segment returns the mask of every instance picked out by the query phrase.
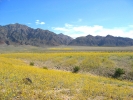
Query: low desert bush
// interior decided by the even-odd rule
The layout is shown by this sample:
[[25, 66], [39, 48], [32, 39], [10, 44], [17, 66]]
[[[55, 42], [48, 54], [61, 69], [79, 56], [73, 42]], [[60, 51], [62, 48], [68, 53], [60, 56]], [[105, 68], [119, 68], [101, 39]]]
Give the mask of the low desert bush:
[[125, 71], [121, 68], [116, 68], [113, 76], [114, 78], [118, 78], [119, 77], [123, 74], [125, 74]]
[[30, 65], [33, 66], [34, 66], [34, 62], [30, 62]]
[[80, 67], [76, 66], [73, 68], [73, 73], [77, 73], [80, 69]]

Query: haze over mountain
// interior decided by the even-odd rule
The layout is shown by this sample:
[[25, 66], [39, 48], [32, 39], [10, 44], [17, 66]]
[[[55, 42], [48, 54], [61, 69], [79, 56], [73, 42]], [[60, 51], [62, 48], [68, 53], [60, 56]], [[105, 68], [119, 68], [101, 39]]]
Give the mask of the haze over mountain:
[[[0, 26], [0, 44], [15, 45], [25, 45], [42, 46], [50, 46], [67, 45], [85, 46], [133, 46], [133, 39], [130, 38], [116, 37], [109, 35], [105, 36], [107, 37], [100, 36], [96, 36], [88, 35], [83, 37], [79, 37], [75, 39], [74, 39], [69, 36], [62, 34], [63, 33], [57, 34], [48, 30], [44, 30], [39, 28], [35, 29], [28, 27], [28, 26], [16, 23], [17, 24], [11, 24], [3, 26]], [[88, 34], [90, 34], [89, 32]]]

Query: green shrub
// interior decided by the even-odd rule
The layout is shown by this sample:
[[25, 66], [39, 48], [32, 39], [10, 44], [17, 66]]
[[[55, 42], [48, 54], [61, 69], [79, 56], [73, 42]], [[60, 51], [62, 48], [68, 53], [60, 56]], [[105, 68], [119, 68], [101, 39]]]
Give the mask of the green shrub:
[[77, 73], [80, 69], [80, 67], [76, 66], [73, 68], [73, 73]]
[[119, 77], [123, 74], [125, 74], [125, 71], [123, 69], [119, 68], [117, 68], [116, 70], [115, 68], [114, 78], [118, 78]]
[[43, 69], [49, 69], [45, 66], [43, 66]]
[[33, 66], [34, 66], [34, 62], [30, 62], [30, 65]]

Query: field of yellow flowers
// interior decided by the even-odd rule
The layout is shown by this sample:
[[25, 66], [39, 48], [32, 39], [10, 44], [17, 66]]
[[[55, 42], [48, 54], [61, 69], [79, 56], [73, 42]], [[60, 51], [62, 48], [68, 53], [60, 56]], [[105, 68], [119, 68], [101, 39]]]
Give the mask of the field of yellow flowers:
[[[78, 66], [85, 71], [85, 69], [91, 70], [98, 69], [98, 67], [105, 67], [106, 69], [106, 63], [108, 68], [112, 68], [115, 66], [119, 65], [119, 61], [122, 61], [121, 62], [125, 60], [131, 62], [129, 63], [132, 67], [133, 53], [131, 52], [115, 52], [111, 53], [105, 52], [68, 52], [64, 53], [58, 52], [60, 53], [12, 53], [0, 54], [0, 100], [133, 100], [133, 83], [128, 81], [122, 81], [115, 79], [110, 78], [106, 78], [101, 76], [80, 72], [82, 73], [73, 73], [70, 71], [64, 71], [52, 69], [52, 67], [59, 67], [63, 69], [67, 68], [70, 69], [74, 66]], [[30, 66], [29, 62], [34, 62], [35, 64], [34, 66]], [[47, 69], [43, 69], [43, 65], [49, 68]], [[49, 66], [52, 66], [50, 70]], [[122, 67], [124, 68], [124, 64]], [[28, 79], [30, 80], [25, 80]]]
[[71, 52], [53, 52], [35, 53], [7, 53], [0, 56], [2, 56], [8, 58], [18, 59], [23, 61], [29, 65], [30, 62], [33, 62], [35, 66], [43, 68], [44, 67], [48, 68], [49, 69], [55, 69], [68, 71], [72, 71], [75, 66], [81, 67], [80, 68], [80, 72], [87, 72], [98, 75], [102, 76], [106, 76], [110, 77], [114, 72], [116, 68], [122, 68], [126, 72], [124, 76], [123, 77], [124, 79], [133, 80], [133, 52], [75, 52], [69, 51]]

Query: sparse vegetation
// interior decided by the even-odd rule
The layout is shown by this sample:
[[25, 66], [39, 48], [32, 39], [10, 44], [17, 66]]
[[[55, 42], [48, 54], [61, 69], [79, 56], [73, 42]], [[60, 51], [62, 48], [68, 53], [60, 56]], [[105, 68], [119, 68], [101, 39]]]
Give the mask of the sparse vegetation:
[[[129, 57], [133, 56], [133, 52], [47, 52], [45, 53], [15, 53], [5, 54], [6, 57], [11, 58], [15, 58], [23, 60], [25, 62], [30, 65], [29, 62], [34, 62], [35, 66], [41, 67], [45, 66], [49, 69], [56, 69], [60, 70], [73, 71], [73, 66], [80, 66], [80, 72], [87, 72], [98, 75], [108, 77], [110, 77], [114, 75], [114, 69], [119, 67], [119, 66], [123, 68], [123, 69], [126, 73], [126, 76], [122, 77], [122, 79], [133, 80], [132, 75], [127, 73], [131, 73], [129, 72], [132, 71], [132, 62], [133, 62], [131, 58]], [[1, 57], [3, 55], [2, 53]]]

